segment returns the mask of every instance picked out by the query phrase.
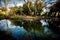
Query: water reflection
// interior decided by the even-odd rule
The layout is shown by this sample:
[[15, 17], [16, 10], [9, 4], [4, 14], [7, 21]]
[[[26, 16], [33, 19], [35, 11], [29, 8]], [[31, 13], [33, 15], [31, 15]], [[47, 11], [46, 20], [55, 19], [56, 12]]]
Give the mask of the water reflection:
[[[17, 26], [11, 24], [10, 20], [4, 20], [6, 19], [0, 21], [0, 30], [5, 31], [11, 30], [9, 31], [11, 31], [13, 36], [16, 37], [20, 36], [18, 35], [23, 35], [26, 31], [23, 27]], [[6, 25], [8, 24], [8, 26]], [[7, 21], [7, 24], [6, 23]]]
[[[19, 22], [18, 20], [6, 20], [5, 18], [4, 20], [0, 20], [0, 30], [5, 31], [10, 33], [10, 31], [13, 37], [17, 38], [17, 39], [22, 39], [22, 40], [24, 39], [27, 38], [27, 39], [31, 39], [32, 38], [32, 39], [35, 39], [36, 36], [38, 38], [39, 37], [40, 38], [40, 37], [48, 37], [49, 35], [52, 36], [53, 32], [50, 29], [48, 29], [48, 23], [45, 20], [41, 20], [37, 22], [33, 22], [33, 21], [24, 21], [24, 20], [22, 21], [21, 19]], [[22, 39], [22, 38], [24, 38]]]

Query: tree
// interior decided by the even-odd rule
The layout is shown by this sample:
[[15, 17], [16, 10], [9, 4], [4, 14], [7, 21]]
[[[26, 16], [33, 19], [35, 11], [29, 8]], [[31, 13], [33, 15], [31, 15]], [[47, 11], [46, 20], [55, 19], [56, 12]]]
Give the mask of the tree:
[[7, 6], [10, 1], [11, 0], [4, 0], [4, 6], [5, 10], [7, 10]]
[[28, 12], [28, 8], [25, 3], [23, 6], [23, 13], [27, 15], [29, 14]]
[[34, 4], [34, 13], [35, 15], [39, 15], [42, 10], [42, 9], [45, 5], [44, 6], [42, 0], [36, 0], [36, 2]]
[[29, 15], [31, 15], [31, 8], [30, 8], [32, 4], [33, 3], [29, 0], [27, 2], [24, 0], [25, 2], [25, 4], [23, 6], [23, 12]]
[[55, 16], [58, 11], [58, 16], [60, 16], [60, 0], [59, 0], [52, 6], [51, 7], [50, 13], [55, 12]]
[[7, 0], [4, 0], [4, 5], [6, 11], [7, 8]]
[[22, 7], [16, 7], [15, 9], [15, 13], [19, 15], [22, 14], [22, 9], [23, 11]]

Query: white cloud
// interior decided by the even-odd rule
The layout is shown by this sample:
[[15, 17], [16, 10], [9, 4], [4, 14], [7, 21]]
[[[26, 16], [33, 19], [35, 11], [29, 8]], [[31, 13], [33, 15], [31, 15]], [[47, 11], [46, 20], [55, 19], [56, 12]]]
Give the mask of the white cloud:
[[17, 3], [17, 6], [23, 6], [23, 3]]
[[[15, 4], [12, 3], [7, 5], [7, 9], [10, 10], [9, 8], [11, 7], [15, 7]], [[16, 5], [17, 7], [22, 6], [23, 6], [23, 3], [17, 3]]]

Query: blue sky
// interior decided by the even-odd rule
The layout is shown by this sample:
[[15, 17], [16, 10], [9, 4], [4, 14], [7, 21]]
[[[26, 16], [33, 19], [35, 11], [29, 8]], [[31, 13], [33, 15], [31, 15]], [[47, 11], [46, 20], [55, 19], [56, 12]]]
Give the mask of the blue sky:
[[[10, 0], [10, 3], [8, 3], [7, 8], [12, 7], [16, 6], [13, 4], [16, 4], [18, 6], [23, 6], [24, 0]], [[52, 5], [50, 3], [56, 2], [56, 0], [44, 0], [42, 1], [46, 2], [47, 7]], [[0, 7], [4, 6], [4, 3], [3, 2], [4, 0], [0, 0]], [[33, 2], [36, 0], [31, 0]]]
[[[21, 6], [24, 2], [24, 0], [11, 0], [11, 3], [8, 4], [14, 4], [14, 3], [19, 4], [21, 4]], [[48, 3], [46, 4], [51, 3], [57, 1], [55, 0], [43, 0]], [[0, 0], [0, 6], [4, 5], [3, 4], [3, 0]], [[36, 0], [31, 0], [34, 2]], [[11, 6], [13, 5], [10, 5]], [[8, 6], [9, 6], [9, 5], [8, 5]]]
[[[24, 0], [10, 0], [10, 3], [8, 3], [7, 7], [14, 7], [14, 3], [15, 4], [18, 6], [23, 6]], [[4, 5], [3, 1], [5, 0], [0, 0], [0, 7], [4, 6]], [[33, 1], [34, 1], [35, 0], [33, 0]]]

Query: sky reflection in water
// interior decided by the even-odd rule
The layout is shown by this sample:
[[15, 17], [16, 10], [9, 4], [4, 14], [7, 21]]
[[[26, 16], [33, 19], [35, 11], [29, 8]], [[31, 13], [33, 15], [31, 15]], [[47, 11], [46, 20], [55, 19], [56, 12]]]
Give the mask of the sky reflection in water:
[[[3, 19], [5, 20], [1, 20], [0, 23], [0, 30], [5, 31], [6, 31], [7, 33], [8, 29], [12, 32], [12, 36], [16, 38], [23, 37], [27, 32], [28, 34], [27, 29], [26, 31], [22, 25], [22, 27], [13, 25], [12, 24], [10, 20]], [[48, 35], [52, 33], [47, 27], [44, 27], [44, 32], [42, 32]], [[47, 23], [43, 20], [39, 21], [42, 23], [42, 26], [47, 26], [49, 24]], [[35, 30], [33, 29], [29, 31]], [[8, 23], [8, 28], [7, 26]], [[6, 23], [7, 21], [7, 25]]]
[[8, 25], [8, 26], [7, 28], [6, 21], [6, 20], [1, 20], [0, 23], [0, 30], [5, 31], [7, 31], [7, 29], [11, 30], [12, 33], [14, 37], [18, 37], [19, 35], [22, 36], [26, 31], [23, 27], [17, 26], [11, 24], [10, 20], [7, 20]]

